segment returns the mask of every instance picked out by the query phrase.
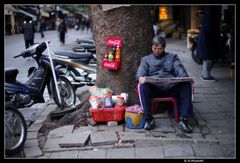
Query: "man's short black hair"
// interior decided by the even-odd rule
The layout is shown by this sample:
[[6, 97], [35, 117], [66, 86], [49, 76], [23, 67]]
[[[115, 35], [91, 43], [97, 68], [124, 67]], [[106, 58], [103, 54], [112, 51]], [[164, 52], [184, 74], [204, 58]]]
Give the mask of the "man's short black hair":
[[152, 41], [152, 44], [155, 45], [159, 45], [160, 44], [164, 47], [166, 47], [166, 42], [164, 38], [159, 35], [158, 35], [154, 36], [154, 37]]

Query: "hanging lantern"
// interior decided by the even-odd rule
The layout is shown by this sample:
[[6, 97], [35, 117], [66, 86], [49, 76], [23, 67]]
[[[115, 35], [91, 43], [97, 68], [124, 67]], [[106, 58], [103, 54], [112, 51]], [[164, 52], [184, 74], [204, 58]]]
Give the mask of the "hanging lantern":
[[160, 20], [164, 20], [168, 19], [167, 8], [163, 6], [159, 8], [159, 18]]

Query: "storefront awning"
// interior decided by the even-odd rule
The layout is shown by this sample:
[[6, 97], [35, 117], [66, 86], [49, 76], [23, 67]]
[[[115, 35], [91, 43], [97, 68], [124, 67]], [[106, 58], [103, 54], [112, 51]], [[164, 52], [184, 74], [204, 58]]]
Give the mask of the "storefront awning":
[[86, 19], [90, 18], [89, 17], [88, 15], [80, 11], [76, 11], [77, 14], [79, 14]]
[[28, 16], [32, 18], [33, 21], [36, 21], [37, 19], [37, 17], [36, 16], [29, 13], [23, 10], [19, 9], [18, 10], [19, 12]]
[[46, 12], [41, 9], [40, 12], [42, 17], [50, 17], [50, 14]]
[[69, 14], [69, 11], [62, 8], [58, 6], [57, 7], [57, 11], [60, 11], [64, 14]]
[[12, 12], [17, 12], [17, 11], [13, 6], [9, 4], [5, 4], [4, 7], [5, 10], [14, 11]]

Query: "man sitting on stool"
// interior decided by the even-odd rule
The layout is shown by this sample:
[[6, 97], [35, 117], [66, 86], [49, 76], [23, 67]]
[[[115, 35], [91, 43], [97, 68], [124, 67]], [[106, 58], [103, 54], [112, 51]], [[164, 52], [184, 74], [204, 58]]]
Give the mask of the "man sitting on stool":
[[144, 110], [144, 117], [146, 121], [144, 128], [147, 130], [152, 130], [155, 124], [154, 119], [152, 115], [151, 108], [151, 98], [160, 97], [176, 97], [178, 106], [180, 113], [180, 121], [178, 127], [182, 130], [187, 133], [191, 133], [192, 129], [188, 122], [189, 113], [192, 114], [192, 87], [191, 82], [182, 82], [176, 83], [166, 86], [151, 84], [146, 82], [146, 77], [156, 77], [161, 78], [184, 77], [188, 77], [186, 70], [176, 54], [172, 54], [168, 52], [165, 52], [166, 43], [164, 38], [163, 38], [158, 35], [155, 35], [152, 41], [152, 51], [154, 52], [146, 56], [141, 59], [141, 63], [137, 71], [136, 77], [139, 82], [138, 86], [139, 96], [140, 103]]

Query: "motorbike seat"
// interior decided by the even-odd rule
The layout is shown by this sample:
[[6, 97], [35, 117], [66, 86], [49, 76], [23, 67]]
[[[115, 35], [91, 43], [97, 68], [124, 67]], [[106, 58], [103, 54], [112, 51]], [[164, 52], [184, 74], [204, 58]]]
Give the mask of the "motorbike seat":
[[6, 70], [5, 68], [6, 82], [15, 82], [16, 80], [17, 75], [19, 72], [17, 69], [13, 68], [7, 68]]
[[69, 59], [79, 59], [88, 58], [92, 58], [93, 56], [93, 54], [88, 52], [82, 52], [78, 53], [69, 51], [65, 52], [56, 52], [54, 53], [57, 57]]
[[92, 52], [90, 53], [96, 52], [96, 48], [95, 45], [91, 44], [83, 43], [82, 44], [78, 44], [74, 46], [72, 47], [74, 48], [72, 48], [74, 52]]
[[79, 44], [78, 47], [80, 48], [91, 49], [95, 49], [95, 45], [94, 44], [82, 43], [83, 44]]
[[88, 43], [89, 44], [94, 44], [94, 40], [88, 39], [77, 39], [76, 42], [78, 44]]

